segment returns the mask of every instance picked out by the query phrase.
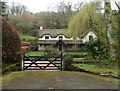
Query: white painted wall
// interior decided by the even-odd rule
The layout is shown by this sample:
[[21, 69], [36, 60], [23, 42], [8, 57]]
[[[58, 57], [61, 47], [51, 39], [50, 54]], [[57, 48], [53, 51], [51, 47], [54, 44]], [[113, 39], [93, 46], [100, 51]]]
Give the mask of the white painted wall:
[[[55, 38], [53, 38], [49, 35], [45, 35], [41, 38], [38, 39], [41, 40], [59, 40], [59, 36], [63, 36], [63, 40], [73, 40], [73, 38], [67, 38], [63, 35], [59, 35]], [[84, 43], [88, 41], [89, 41], [89, 36], [92, 36], [94, 40], [95, 39], [97, 38], [97, 37], [94, 32], [90, 31], [84, 36], [83, 40], [82, 38], [83, 43]], [[49, 36], [49, 39], [45, 39], [45, 36]], [[80, 38], [77, 38], [77, 40], [80, 40]]]
[[[73, 40], [73, 38], [67, 38], [63, 35], [58, 35], [57, 37], [53, 38], [49, 35], [45, 35], [41, 38], [38, 39], [41, 40], [59, 40], [59, 36], [63, 36], [63, 40]], [[45, 39], [45, 36], [49, 36], [49, 39]]]
[[83, 42], [84, 43], [89, 41], [89, 36], [92, 36], [94, 38], [92, 39], [97, 39], [97, 37], [94, 32], [90, 31], [89, 31], [82, 40]]

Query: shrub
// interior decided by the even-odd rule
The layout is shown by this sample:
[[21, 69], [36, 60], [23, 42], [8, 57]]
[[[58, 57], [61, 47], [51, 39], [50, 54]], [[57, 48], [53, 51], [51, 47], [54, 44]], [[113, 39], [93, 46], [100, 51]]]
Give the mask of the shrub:
[[28, 35], [36, 37], [38, 36], [38, 33], [39, 29], [34, 29], [30, 31], [29, 30]]
[[1, 20], [2, 18], [2, 42], [3, 40], [2, 45], [2, 57], [3, 63], [16, 62], [20, 61], [21, 59], [21, 55], [20, 51], [21, 47], [21, 40], [17, 32], [14, 27], [9, 24], [9, 22], [8, 22], [3, 18], [0, 17]]
[[32, 40], [34, 39], [29, 40], [29, 41], [31, 45], [30, 46], [30, 50], [34, 51], [38, 51], [38, 43], [37, 45], [38, 40], [37, 37], [36, 39]]
[[47, 55], [57, 57], [55, 56], [60, 56], [60, 54], [61, 54], [57, 48], [55, 48], [51, 45], [52, 46], [46, 46], [44, 50], [44, 53], [45, 51]]
[[32, 51], [38, 51], [38, 45], [36, 44], [34, 45], [32, 45], [31, 48]]
[[19, 63], [14, 63], [16, 64], [12, 64], [2, 69], [2, 74], [3, 74], [13, 71], [20, 71], [21, 70], [20, 65]]
[[66, 58], [65, 56], [63, 60], [64, 64], [63, 62], [64, 66], [63, 64], [63, 70], [68, 71], [74, 70], [73, 69], [73, 65], [72, 67], [73, 59], [73, 58], [69, 56], [66, 56]]
[[109, 55], [108, 57], [108, 47], [107, 43], [105, 39], [96, 39], [98, 40], [91, 41], [87, 43], [87, 48], [88, 50], [91, 54], [93, 58], [98, 59], [108, 59]]

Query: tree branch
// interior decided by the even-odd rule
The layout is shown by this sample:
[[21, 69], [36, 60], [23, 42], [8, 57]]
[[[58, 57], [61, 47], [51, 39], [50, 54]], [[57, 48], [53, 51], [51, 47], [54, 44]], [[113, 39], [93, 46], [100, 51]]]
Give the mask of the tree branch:
[[116, 1], [115, 3], [118, 8], [120, 13], [120, 7], [117, 3]]

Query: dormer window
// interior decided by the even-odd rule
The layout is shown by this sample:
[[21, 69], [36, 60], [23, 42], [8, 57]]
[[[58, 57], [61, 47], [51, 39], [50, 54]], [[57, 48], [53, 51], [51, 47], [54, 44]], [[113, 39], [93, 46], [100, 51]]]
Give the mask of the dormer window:
[[49, 39], [49, 36], [45, 36], [45, 39]]
[[63, 36], [59, 36], [59, 39], [62, 40], [63, 38]]

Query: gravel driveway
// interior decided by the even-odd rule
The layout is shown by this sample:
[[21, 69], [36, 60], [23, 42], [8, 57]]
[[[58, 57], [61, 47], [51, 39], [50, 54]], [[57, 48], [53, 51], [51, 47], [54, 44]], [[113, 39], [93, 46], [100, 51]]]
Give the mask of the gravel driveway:
[[117, 81], [111, 80], [109, 79], [112, 79], [113, 78], [107, 79], [109, 78], [105, 78], [88, 74], [79, 72], [74, 72], [58, 71], [22, 71], [20, 72], [13, 72], [3, 77], [2, 84], [3, 82], [2, 87], [4, 89], [117, 89], [118, 87]]

